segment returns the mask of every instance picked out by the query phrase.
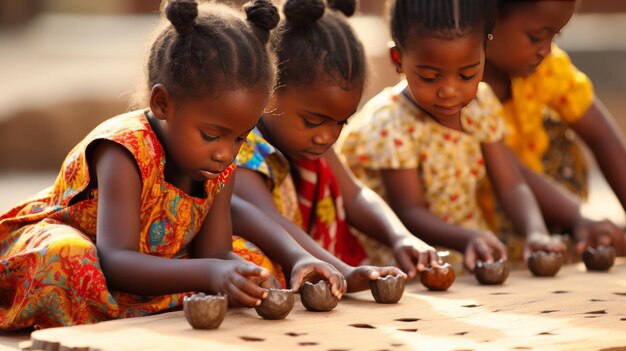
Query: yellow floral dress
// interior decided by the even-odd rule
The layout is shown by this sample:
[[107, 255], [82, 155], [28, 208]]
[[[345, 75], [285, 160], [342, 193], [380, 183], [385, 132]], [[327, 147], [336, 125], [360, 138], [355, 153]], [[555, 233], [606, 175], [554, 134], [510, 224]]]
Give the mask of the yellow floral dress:
[[[527, 77], [513, 78], [511, 82], [511, 98], [503, 104], [502, 115], [507, 127], [506, 143], [526, 166], [533, 170], [547, 175], [564, 186], [572, 192], [584, 198], [587, 194], [587, 170], [583, 156], [575, 140], [575, 133], [567, 127], [578, 121], [591, 106], [594, 96], [592, 84], [588, 77], [574, 66], [565, 52], [553, 45], [551, 54], [539, 65], [534, 73]], [[485, 188], [480, 191], [479, 200], [492, 227], [501, 230], [509, 230], [510, 224], [503, 220], [501, 209], [497, 209], [489, 184], [485, 184]]]
[[[380, 170], [393, 169], [418, 169], [427, 207], [432, 213], [451, 224], [469, 228], [486, 229], [486, 224], [476, 200], [477, 185], [486, 175], [480, 144], [494, 142], [502, 139], [504, 126], [499, 116], [501, 105], [487, 84], [480, 83], [476, 99], [461, 111], [462, 132], [442, 126], [414, 104], [404, 92], [408, 84], [404, 81], [394, 87], [386, 89], [367, 103], [353, 118], [346, 128], [338, 147], [345, 161], [355, 174], [362, 182], [387, 200], [387, 196]], [[374, 249], [368, 244], [371, 256]]]
[[164, 150], [147, 120], [144, 111], [135, 111], [107, 120], [97, 127], [69, 153], [53, 186], [44, 190], [0, 216], [0, 330], [11, 330], [29, 327], [41, 328], [91, 323], [108, 319], [141, 316], [180, 306], [185, 293], [160, 296], [141, 296], [108, 290], [96, 251], [96, 236], [98, 192], [90, 178], [88, 155], [98, 141], [109, 140], [126, 148], [136, 162], [142, 178], [139, 253], [174, 259], [189, 258], [188, 246], [198, 232], [215, 198], [228, 180], [235, 168], [234, 162], [215, 179], [205, 182], [205, 198], [193, 197], [166, 182], [163, 175], [166, 160]]

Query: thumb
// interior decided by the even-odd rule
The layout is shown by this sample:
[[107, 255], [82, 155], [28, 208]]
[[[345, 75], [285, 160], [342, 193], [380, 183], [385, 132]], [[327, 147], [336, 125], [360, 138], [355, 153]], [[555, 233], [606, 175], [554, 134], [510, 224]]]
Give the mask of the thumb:
[[587, 243], [589, 235], [588, 230], [585, 228], [576, 227], [574, 231], [574, 237], [576, 241], [575, 246], [576, 244], [575, 249], [577, 254], [581, 254], [584, 250], [587, 245]]
[[405, 272], [408, 274], [409, 279], [411, 279], [415, 277], [417, 273], [417, 269], [413, 263], [413, 261], [409, 255], [406, 250], [402, 249], [397, 255], [396, 259], [398, 262], [399, 267]]

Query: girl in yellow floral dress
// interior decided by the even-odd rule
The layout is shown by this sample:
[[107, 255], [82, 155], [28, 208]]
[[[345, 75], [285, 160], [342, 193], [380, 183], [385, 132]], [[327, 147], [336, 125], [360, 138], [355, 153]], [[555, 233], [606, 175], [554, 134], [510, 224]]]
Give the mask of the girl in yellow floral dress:
[[[570, 19], [574, 11], [575, 1], [525, 1], [499, 0], [498, 15], [493, 31], [493, 40], [488, 44], [487, 59], [483, 80], [491, 85], [496, 95], [503, 104], [502, 114], [507, 126], [506, 142], [524, 166], [522, 172], [536, 196], [548, 221], [561, 229], [574, 234], [579, 253], [586, 245], [607, 244], [612, 242], [621, 252], [626, 252], [624, 234], [608, 221], [594, 221], [584, 218], [580, 212], [580, 201], [576, 196], [585, 199], [587, 191], [586, 165], [579, 149], [574, 140], [574, 136], [580, 137], [591, 150], [603, 172], [623, 206], [626, 206], [626, 163], [617, 161], [626, 159], [626, 145], [611, 117], [594, 95], [592, 85], [588, 77], [574, 66], [566, 53], [553, 44], [553, 38]], [[494, 206], [487, 195], [481, 195], [481, 201], [487, 213], [492, 215]], [[571, 194], [565, 192], [553, 183], [543, 178], [542, 173], [564, 186]]]
[[435, 250], [410, 234], [381, 199], [368, 189], [357, 183], [332, 149], [343, 127], [358, 105], [362, 93], [365, 77], [365, 59], [362, 46], [343, 17], [354, 12], [355, 3], [349, 0], [328, 2], [333, 8], [326, 8], [323, 0], [287, 0], [284, 5], [285, 19], [280, 23], [272, 41], [277, 51], [279, 66], [279, 77], [277, 87], [257, 127], [250, 135], [237, 158], [238, 167], [235, 194], [262, 210], [313, 255], [335, 266], [346, 278], [349, 292], [369, 288], [369, 280], [388, 274], [403, 274], [398, 268], [365, 266], [369, 257], [355, 234], [356, 229], [392, 248], [399, 266], [412, 278], [427, 265], [436, 264], [437, 258]]
[[535, 200], [507, 154], [503, 139], [503, 125], [498, 115], [501, 105], [489, 87], [480, 81], [485, 58], [485, 48], [495, 8], [489, 1], [467, 0], [397, 0], [392, 11], [391, 28], [396, 47], [391, 49], [391, 58], [398, 71], [405, 74], [406, 80], [394, 87], [385, 90], [368, 102], [349, 125], [341, 150], [351, 168], [360, 179], [384, 197], [409, 229], [429, 241], [464, 253], [464, 266], [471, 272], [477, 259], [492, 261], [496, 255], [507, 259], [505, 247], [488, 228], [476, 201], [476, 188], [486, 174], [493, 181], [496, 192], [517, 229], [526, 237], [525, 251], [527, 255], [534, 250], [563, 251], [563, 243], [549, 237]]
[[[232, 253], [230, 202], [233, 186], [234, 158], [249, 132], [257, 122], [273, 86], [274, 67], [266, 48], [269, 32], [278, 22], [278, 10], [267, 1], [257, 0], [246, 5], [247, 21], [237, 12], [222, 6], [200, 9], [194, 0], [169, 1], [165, 11], [169, 23], [153, 43], [148, 63], [149, 108], [115, 117], [99, 125], [69, 153], [53, 186], [43, 191], [0, 216], [0, 331], [31, 327], [40, 328], [98, 322], [106, 319], [140, 316], [180, 306], [184, 295], [193, 291], [227, 294], [231, 303], [257, 306], [268, 293], [260, 287], [270, 276], [268, 270], [247, 262]], [[310, 255], [297, 246], [279, 244], [258, 243], [274, 252], [278, 248], [295, 252], [309, 263], [303, 265], [293, 260], [299, 271], [292, 275], [294, 285], [313, 270], [331, 275], [334, 288], [344, 278], [324, 263], [309, 259]], [[222, 62], [248, 62], [248, 65], [230, 66]], [[264, 256], [256, 261], [268, 261]]]

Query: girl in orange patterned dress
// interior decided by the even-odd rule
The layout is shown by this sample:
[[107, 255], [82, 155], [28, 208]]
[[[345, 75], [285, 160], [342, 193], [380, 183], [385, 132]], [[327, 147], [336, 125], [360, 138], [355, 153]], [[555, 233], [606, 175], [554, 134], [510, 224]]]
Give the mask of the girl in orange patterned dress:
[[[588, 245], [607, 244], [612, 243], [620, 251], [626, 254], [626, 241], [623, 232], [607, 221], [594, 221], [584, 217], [580, 210], [581, 198], [585, 199], [588, 187], [585, 161], [574, 139], [578, 137], [588, 146], [621, 203], [626, 209], [626, 163], [618, 161], [626, 159], [626, 144], [611, 116], [594, 95], [592, 84], [588, 77], [574, 66], [568, 55], [553, 43], [554, 36], [569, 22], [574, 10], [575, 1], [528, 1], [498, 0], [498, 17], [493, 32], [493, 39], [488, 45], [484, 81], [490, 84], [503, 106], [502, 115], [507, 127], [506, 141], [523, 165], [522, 172], [531, 187], [541, 206], [547, 221], [561, 230], [572, 233], [579, 253]], [[482, 195], [481, 201], [488, 214], [493, 213], [488, 195]]]
[[[184, 295], [193, 291], [227, 294], [231, 303], [249, 306], [258, 305], [267, 293], [260, 285], [272, 284], [268, 270], [247, 262], [232, 253], [230, 199], [233, 189], [234, 158], [263, 111], [274, 82], [273, 62], [265, 46], [271, 29], [277, 25], [278, 13], [268, 0], [256, 0], [246, 5], [247, 21], [235, 11], [222, 6], [199, 9], [195, 0], [169, 1], [165, 10], [169, 23], [152, 44], [147, 70], [150, 93], [149, 108], [115, 117], [99, 125], [69, 153], [53, 186], [43, 191], [0, 216], [0, 330], [10, 330], [28, 327], [40, 328], [98, 322], [106, 319], [140, 316], [180, 306]], [[311, 271], [321, 271], [329, 276], [335, 290], [341, 290], [342, 276], [297, 247], [293, 262], [299, 268], [291, 282], [295, 284]], [[308, 264], [298, 264], [298, 257], [306, 259]], [[267, 245], [274, 252], [279, 244]], [[287, 243], [281, 248], [294, 251]]]
[[[238, 156], [236, 195], [255, 205], [281, 226], [306, 249], [315, 256], [335, 266], [346, 278], [349, 292], [369, 288], [369, 280], [388, 274], [403, 274], [397, 267], [376, 267], [366, 265], [368, 257], [354, 229], [392, 249], [398, 265], [413, 279], [426, 265], [437, 264], [437, 255], [433, 248], [409, 233], [393, 213], [377, 195], [357, 182], [346, 167], [340, 162], [332, 147], [348, 119], [358, 106], [365, 81], [365, 57], [362, 46], [345, 19], [355, 11], [355, 2], [347, 0], [328, 1], [329, 9], [322, 0], [288, 0], [283, 4], [285, 17], [277, 29], [272, 42], [276, 49], [279, 63], [279, 77], [277, 87], [259, 124]], [[240, 232], [244, 237], [250, 233]]]

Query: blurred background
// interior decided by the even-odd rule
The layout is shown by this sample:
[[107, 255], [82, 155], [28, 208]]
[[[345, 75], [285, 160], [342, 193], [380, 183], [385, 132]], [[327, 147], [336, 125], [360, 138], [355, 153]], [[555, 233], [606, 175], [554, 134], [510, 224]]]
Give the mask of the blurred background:
[[[0, 0], [0, 213], [20, 200], [51, 184], [67, 152], [88, 132], [103, 120], [127, 111], [134, 93], [143, 87], [144, 62], [149, 44], [159, 20], [160, 0], [119, 0], [97, 1], [71, 0]], [[626, 131], [626, 38], [626, 0], [579, 0], [577, 13], [557, 40], [560, 46], [570, 53], [575, 64], [593, 79], [597, 94], [616, 118], [622, 131]], [[395, 84], [401, 77], [393, 70], [387, 55], [388, 30], [386, 22], [386, 0], [361, 0], [359, 11], [350, 19], [364, 43], [370, 62], [371, 73], [368, 86], [362, 101], [366, 101], [383, 87]], [[608, 217], [624, 225], [624, 211], [596, 171], [593, 176], [590, 212], [597, 217]], [[239, 4], [243, 1], [229, 1]]]

